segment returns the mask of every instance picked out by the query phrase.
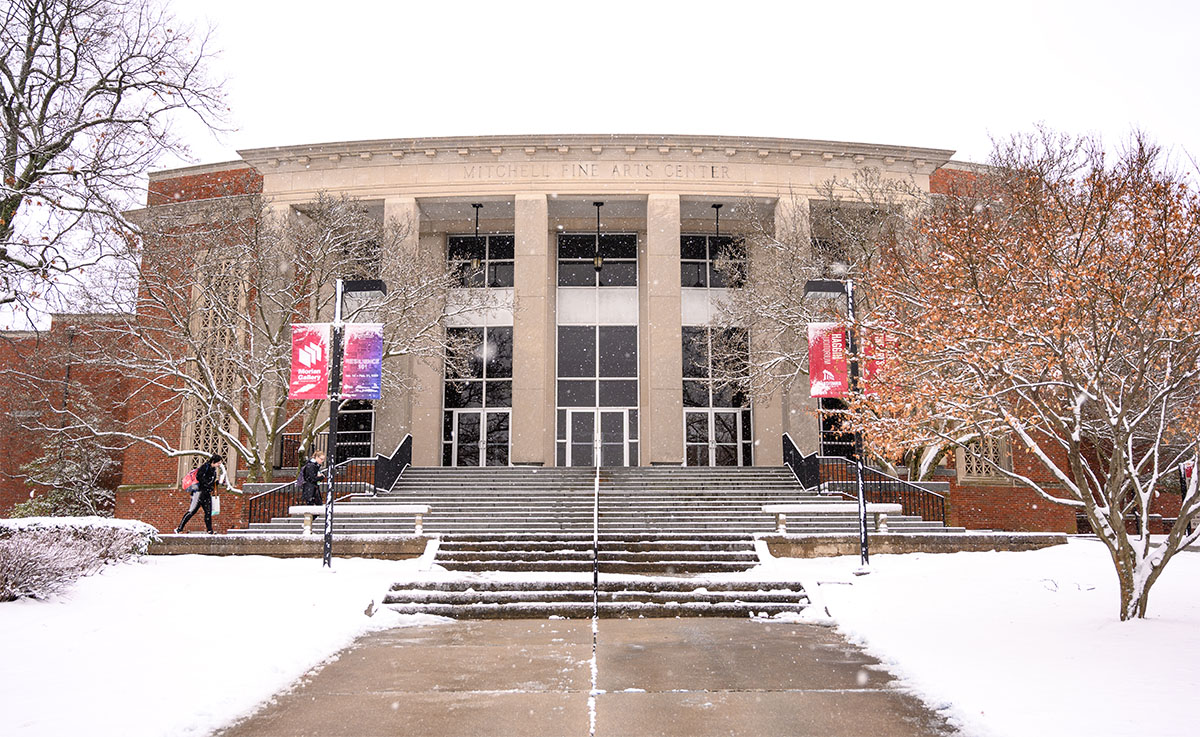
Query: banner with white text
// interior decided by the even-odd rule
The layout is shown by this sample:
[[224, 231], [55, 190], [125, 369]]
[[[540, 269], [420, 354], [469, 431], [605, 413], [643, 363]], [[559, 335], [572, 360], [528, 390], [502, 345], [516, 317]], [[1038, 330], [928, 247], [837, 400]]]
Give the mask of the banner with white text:
[[316, 324], [292, 324], [292, 355], [289, 388], [289, 398], [303, 400], [328, 398], [329, 370], [330, 325], [326, 322]]
[[341, 399], [381, 399], [381, 394], [383, 340], [383, 325], [379, 323], [350, 323], [345, 326], [344, 353], [343, 351]]

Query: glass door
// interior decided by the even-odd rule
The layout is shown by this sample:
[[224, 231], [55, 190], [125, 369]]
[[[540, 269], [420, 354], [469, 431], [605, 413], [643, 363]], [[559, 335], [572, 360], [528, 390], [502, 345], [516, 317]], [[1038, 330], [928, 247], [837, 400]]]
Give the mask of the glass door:
[[452, 419], [450, 450], [452, 454], [449, 465], [470, 467], [483, 465], [492, 466], [507, 466], [509, 462], [509, 435], [510, 413], [505, 411], [458, 410], [451, 413]]
[[628, 455], [629, 441], [626, 419], [627, 410], [587, 410], [568, 410], [568, 436], [566, 440], [567, 451], [566, 464], [570, 466], [622, 466], [631, 465]]
[[749, 411], [732, 409], [685, 410], [685, 461], [687, 466], [727, 466], [752, 465], [750, 437], [751, 432]]

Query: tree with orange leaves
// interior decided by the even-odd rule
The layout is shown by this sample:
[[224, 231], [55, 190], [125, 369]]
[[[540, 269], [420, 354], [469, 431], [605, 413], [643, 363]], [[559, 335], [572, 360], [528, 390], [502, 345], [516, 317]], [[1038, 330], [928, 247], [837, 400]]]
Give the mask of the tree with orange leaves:
[[[1138, 134], [1121, 153], [1109, 155], [1098, 140], [1063, 136], [1043, 130], [998, 145], [989, 171], [961, 181], [957, 191], [935, 201], [906, 236], [881, 243], [877, 266], [863, 276], [873, 304], [859, 328], [884, 331], [897, 340], [895, 357], [879, 370], [870, 395], [855, 404], [852, 416], [876, 451], [893, 452], [940, 442], [959, 446], [1006, 477], [1085, 516], [1112, 556], [1120, 583], [1120, 619], [1144, 618], [1150, 589], [1174, 554], [1200, 538], [1200, 530], [1188, 531], [1200, 508], [1195, 473], [1183, 491], [1182, 510], [1165, 539], [1152, 541], [1147, 533], [1152, 498], [1183, 462], [1196, 459], [1200, 419], [1200, 199], [1186, 177], [1168, 166], [1161, 151]], [[975, 438], [1003, 436], [1035, 460], [1038, 474], [1005, 467], [979, 451]]]

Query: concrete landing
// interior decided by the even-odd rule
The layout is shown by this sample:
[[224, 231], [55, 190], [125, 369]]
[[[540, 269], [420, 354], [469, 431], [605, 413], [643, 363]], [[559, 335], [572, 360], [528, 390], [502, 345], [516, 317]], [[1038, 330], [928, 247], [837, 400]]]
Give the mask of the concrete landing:
[[[927, 737], [953, 734], [941, 718], [898, 688], [874, 660], [840, 638], [833, 629], [816, 626], [713, 618], [599, 621], [595, 735], [633, 737], [744, 735], [756, 737], [853, 737]], [[590, 715], [592, 624], [590, 620], [490, 620], [396, 629], [368, 635], [249, 719], [219, 734], [223, 737], [423, 735], [432, 736], [556, 737], [592, 734]]]

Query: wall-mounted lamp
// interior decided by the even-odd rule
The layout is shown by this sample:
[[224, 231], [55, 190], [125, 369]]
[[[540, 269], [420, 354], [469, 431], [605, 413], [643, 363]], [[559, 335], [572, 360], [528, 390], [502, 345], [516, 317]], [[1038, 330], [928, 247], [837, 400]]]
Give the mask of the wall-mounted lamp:
[[719, 203], [711, 205], [715, 212], [715, 236], [719, 237], [720, 234], [719, 229], [719, 218], [720, 210], [723, 205]]
[[605, 204], [602, 202], [593, 202], [593, 206], [597, 209], [595, 245], [593, 259], [593, 263], [594, 267], [597, 272], [601, 271], [603, 264], [603, 259], [600, 253], [600, 208]]

